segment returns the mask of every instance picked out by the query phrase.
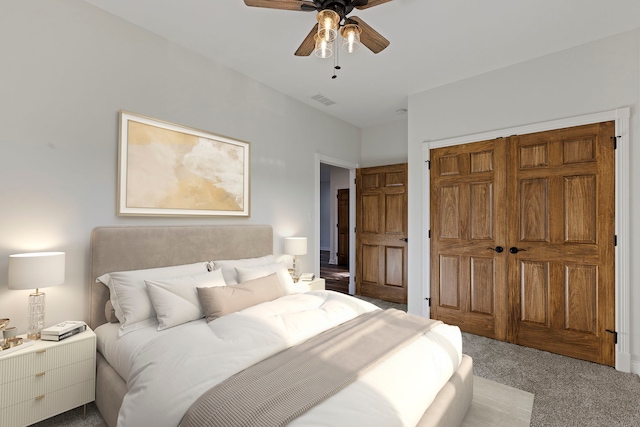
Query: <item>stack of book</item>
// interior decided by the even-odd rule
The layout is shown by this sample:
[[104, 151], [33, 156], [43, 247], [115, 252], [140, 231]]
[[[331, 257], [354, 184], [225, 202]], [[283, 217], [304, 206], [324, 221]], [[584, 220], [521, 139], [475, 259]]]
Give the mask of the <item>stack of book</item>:
[[84, 331], [86, 330], [86, 323], [83, 321], [65, 321], [48, 328], [43, 329], [41, 332], [41, 339], [51, 341], [59, 341]]

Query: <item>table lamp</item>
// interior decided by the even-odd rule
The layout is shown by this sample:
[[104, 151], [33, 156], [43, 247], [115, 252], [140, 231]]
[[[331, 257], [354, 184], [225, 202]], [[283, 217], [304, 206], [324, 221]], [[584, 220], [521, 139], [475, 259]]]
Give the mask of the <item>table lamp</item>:
[[294, 274], [293, 275], [294, 280], [297, 280], [300, 276], [300, 265], [298, 255], [307, 255], [307, 237], [286, 237], [284, 244], [284, 253], [294, 256], [293, 261]]
[[8, 271], [8, 289], [18, 290], [36, 289], [35, 293], [30, 294], [28, 300], [28, 322], [27, 339], [40, 339], [41, 331], [44, 327], [45, 313], [45, 294], [38, 289], [63, 284], [65, 280], [65, 252], [40, 252], [36, 253], [13, 254], [9, 256]]

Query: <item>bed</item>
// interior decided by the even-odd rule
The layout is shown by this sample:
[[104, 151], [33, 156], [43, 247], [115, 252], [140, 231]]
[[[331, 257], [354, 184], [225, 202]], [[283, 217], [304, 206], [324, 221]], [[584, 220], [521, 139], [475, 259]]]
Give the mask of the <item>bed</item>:
[[[375, 311], [369, 303], [327, 290], [287, 295], [208, 322], [200, 319], [158, 331], [158, 321], [143, 325], [120, 336], [123, 325], [106, 320], [114, 315], [104, 308], [110, 300], [110, 289], [96, 279], [108, 273], [157, 268], [218, 260], [234, 260], [267, 257], [273, 255], [273, 231], [269, 225], [229, 225], [221, 226], [100, 227], [92, 230], [90, 262], [90, 324], [98, 336], [96, 404], [108, 426], [140, 425], [140, 420], [155, 425], [178, 425], [183, 414], [202, 391], [228, 376], [220, 373], [228, 366], [234, 373], [278, 350], [281, 340], [294, 346], [329, 328], [326, 324], [336, 325]], [[473, 391], [472, 359], [453, 348], [451, 342], [456, 342], [455, 333], [448, 324], [426, 333], [442, 341], [440, 352], [460, 356], [451, 367], [433, 369], [435, 377], [446, 375], [437, 391], [422, 391], [422, 387], [436, 379], [422, 380], [408, 386], [400, 381], [404, 375], [420, 377], [422, 368], [430, 363], [403, 358], [405, 351], [399, 351], [367, 371], [364, 376], [369, 382], [358, 380], [296, 418], [290, 425], [345, 425], [347, 419], [353, 425], [382, 425], [459, 426], [471, 403]], [[217, 338], [227, 334], [244, 356], [222, 357], [213, 364], [202, 356], [223, 354], [226, 343], [202, 344], [204, 335], [210, 335], [212, 330]], [[210, 374], [221, 378], [203, 380], [203, 374], [212, 364], [219, 368]], [[388, 398], [369, 391], [377, 386], [384, 383]], [[412, 365], [409, 374], [395, 373], [396, 365]], [[415, 412], [415, 405], [428, 405], [417, 414], [405, 415], [405, 406]], [[147, 383], [155, 376], [165, 376], [169, 371], [173, 377], [156, 383]], [[368, 414], [375, 422], [356, 421], [360, 414]], [[319, 331], [311, 332], [301, 329], [300, 324], [312, 325]], [[247, 330], [254, 334], [250, 343], [242, 342]], [[278, 344], [274, 347], [272, 336], [277, 336]], [[186, 365], [191, 372], [179, 372]], [[255, 344], [266, 339], [264, 347]], [[449, 334], [454, 338], [440, 337]]]

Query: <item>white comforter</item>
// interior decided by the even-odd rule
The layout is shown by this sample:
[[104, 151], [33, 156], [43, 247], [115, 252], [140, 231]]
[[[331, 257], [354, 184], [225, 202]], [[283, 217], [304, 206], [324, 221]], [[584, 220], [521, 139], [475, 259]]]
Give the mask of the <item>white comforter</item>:
[[[118, 418], [118, 427], [177, 426], [190, 405], [203, 393], [226, 378], [263, 359], [363, 313], [377, 308], [369, 303], [332, 291], [314, 291], [304, 294], [289, 295], [218, 319], [208, 324], [203, 320], [192, 322], [160, 332], [155, 331], [155, 327], [133, 332], [115, 340], [108, 325], [97, 329], [100, 351], [127, 382], [128, 392], [125, 397]], [[461, 336], [459, 328], [443, 324], [432, 329], [423, 336], [366, 372], [355, 382], [296, 419], [290, 426], [414, 426], [444, 384], [458, 367], [461, 359]]]

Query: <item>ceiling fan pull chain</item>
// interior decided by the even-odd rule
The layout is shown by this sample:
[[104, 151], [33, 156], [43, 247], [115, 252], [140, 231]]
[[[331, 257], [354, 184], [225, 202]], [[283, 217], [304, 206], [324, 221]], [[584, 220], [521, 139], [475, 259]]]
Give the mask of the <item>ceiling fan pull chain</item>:
[[341, 68], [338, 63], [339, 57], [338, 59], [339, 53], [337, 47], [337, 38], [333, 40], [334, 46], [334, 50], [336, 53], [334, 59], [334, 73], [332, 77], [332, 79], [337, 79], [336, 70], [340, 70]]

